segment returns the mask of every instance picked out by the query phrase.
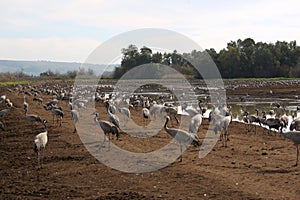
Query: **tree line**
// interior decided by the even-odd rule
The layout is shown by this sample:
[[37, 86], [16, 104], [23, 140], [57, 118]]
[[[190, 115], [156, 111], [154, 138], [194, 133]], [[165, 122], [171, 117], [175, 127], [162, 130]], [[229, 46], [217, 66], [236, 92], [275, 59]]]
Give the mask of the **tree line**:
[[[181, 55], [175, 50], [171, 53], [152, 52], [151, 48], [143, 47], [139, 49], [134, 45], [130, 45], [126, 48], [122, 48], [122, 56], [121, 65], [114, 70], [114, 78], [119, 78], [128, 71], [136, 66], [149, 63], [157, 63], [171, 66], [183, 74], [189, 77], [201, 78], [201, 74], [198, 73], [193, 66], [193, 64], [202, 65], [212, 60], [216, 65], [219, 70], [222, 77], [225, 78], [258, 78], [281, 77], [300, 77], [300, 48], [295, 41], [288, 42], [284, 41], [277, 41], [276, 43], [256, 42], [252, 38], [247, 38], [243, 40], [231, 41], [227, 43], [227, 47], [218, 52], [213, 48], [202, 51], [193, 50], [192, 52], [184, 53]], [[210, 58], [206, 56], [210, 54]]]

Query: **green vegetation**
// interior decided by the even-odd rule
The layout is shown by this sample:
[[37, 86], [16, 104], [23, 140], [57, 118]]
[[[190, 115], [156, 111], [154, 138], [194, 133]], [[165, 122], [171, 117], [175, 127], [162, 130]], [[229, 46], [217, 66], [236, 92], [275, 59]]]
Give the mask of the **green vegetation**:
[[276, 77], [272, 78], [226, 78], [222, 80], [237, 81], [275, 81], [290, 80], [300, 80], [300, 78], [292, 77], [294, 78], [290, 77], [292, 78], [279, 77]]
[[22, 81], [12, 81], [0, 82], [0, 85], [12, 85], [23, 84], [27, 84], [31, 81], [20, 80]]
[[171, 53], [163, 53], [159, 52], [153, 53], [151, 49], [147, 47], [144, 47], [139, 50], [136, 46], [130, 45], [126, 48], [122, 49], [123, 58], [122, 59], [121, 66], [116, 68], [114, 74], [114, 78], [119, 78], [128, 71], [136, 66], [149, 63], [157, 63], [167, 65], [172, 67], [181, 73], [189, 77], [202, 78], [195, 69], [192, 64], [192, 63], [200, 66], [211, 67], [213, 61], [218, 68], [223, 78], [262, 78], [283, 77], [287, 78], [296, 77], [300, 77], [300, 48], [296, 43], [296, 41], [286, 42], [277, 41], [275, 44], [271, 43], [257, 42], [250, 38], [248, 38], [244, 40], [231, 41], [227, 45], [227, 47], [218, 52], [213, 49], [208, 49], [205, 51], [198, 51], [194, 50], [189, 53], [178, 54], [176, 50]]

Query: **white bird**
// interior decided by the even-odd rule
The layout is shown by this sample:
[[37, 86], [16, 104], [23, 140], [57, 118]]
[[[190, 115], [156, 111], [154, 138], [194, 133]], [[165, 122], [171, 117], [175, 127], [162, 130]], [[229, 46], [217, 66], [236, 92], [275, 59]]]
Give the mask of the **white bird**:
[[219, 132], [221, 132], [220, 135], [220, 140], [224, 141], [223, 142], [223, 146], [226, 147], [227, 147], [227, 140], [229, 140], [228, 135], [229, 137], [228, 131], [228, 127], [230, 123], [232, 120], [232, 116], [230, 115], [226, 116], [220, 115], [214, 115], [212, 119], [214, 128], [215, 135], [216, 134]]
[[45, 147], [48, 141], [48, 137], [47, 135], [48, 133], [46, 125], [47, 121], [45, 120], [43, 120], [43, 124], [45, 129], [45, 131], [40, 133], [37, 135], [36, 136], [34, 142], [34, 152], [37, 154], [38, 164], [39, 169], [42, 165], [42, 161]]
[[70, 113], [71, 115], [71, 117], [73, 121], [75, 126], [74, 125], [74, 129], [73, 133], [77, 132], [76, 131], [76, 123], [79, 123], [79, 112], [77, 110], [73, 109], [72, 109]]
[[178, 143], [179, 141], [180, 147], [180, 161], [182, 161], [182, 145], [183, 143], [186, 147], [188, 145], [186, 144], [191, 144], [191, 143], [195, 146], [200, 146], [200, 142], [199, 139], [196, 134], [191, 134], [188, 132], [184, 130], [172, 128], [168, 128], [167, 125], [168, 121], [169, 123], [170, 117], [168, 116], [166, 116], [166, 121], [164, 125], [164, 128], [168, 134], [177, 140]]
[[281, 134], [286, 138], [287, 138], [293, 142], [296, 148], [297, 153], [296, 160], [296, 164], [293, 166], [297, 166], [298, 164], [299, 150], [298, 146], [300, 143], [300, 131], [291, 131], [283, 133], [282, 129], [281, 127], [280, 134]]
[[25, 96], [24, 94], [24, 97], [23, 108], [26, 113], [26, 110], [28, 110], [28, 103], [26, 101]]
[[149, 109], [145, 108], [143, 108], [141, 112], [142, 112], [144, 124], [145, 127], [146, 125], [146, 120], [150, 118], [150, 113]]
[[195, 134], [197, 133], [200, 126], [202, 122], [202, 114], [198, 113], [200, 114], [197, 114], [192, 117], [191, 117], [190, 121], [189, 130], [191, 133]]
[[194, 117], [196, 115], [200, 113], [195, 109], [193, 108], [183, 108], [184, 111], [188, 113], [190, 117]]
[[153, 115], [154, 120], [156, 120], [158, 115], [163, 113], [162, 112], [162, 111], [164, 107], [163, 105], [155, 104], [151, 107], [150, 108], [150, 113], [152, 117]]
[[0, 105], [4, 100], [5, 102], [6, 96], [7, 95], [2, 95], [1, 97], [0, 95]]

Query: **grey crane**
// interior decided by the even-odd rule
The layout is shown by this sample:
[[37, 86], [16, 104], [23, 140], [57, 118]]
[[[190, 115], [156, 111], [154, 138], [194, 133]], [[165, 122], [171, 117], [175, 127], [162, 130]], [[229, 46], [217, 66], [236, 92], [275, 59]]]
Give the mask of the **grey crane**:
[[8, 109], [4, 109], [0, 111], [0, 117], [4, 117], [5, 115], [6, 114], [11, 110], [7, 108]]
[[120, 128], [120, 121], [118, 116], [111, 113], [110, 109], [109, 108], [108, 106], [107, 111], [107, 117], [108, 121], [112, 123], [119, 128]]
[[28, 114], [27, 111], [29, 110], [25, 110], [25, 116], [27, 120], [31, 122], [32, 126], [34, 126], [32, 125], [36, 122], [44, 123], [43, 122], [40, 116], [32, 114]]
[[182, 147], [183, 143], [186, 147], [186, 144], [191, 144], [191, 143], [195, 146], [200, 146], [200, 142], [198, 136], [194, 134], [192, 134], [184, 130], [172, 128], [168, 128], [167, 125], [170, 120], [170, 117], [168, 116], [166, 116], [166, 121], [164, 125], [164, 128], [168, 134], [177, 140], [178, 143], [179, 141], [180, 147], [180, 161], [182, 161]]
[[177, 112], [178, 112], [176, 108], [174, 107], [169, 107], [165, 106], [165, 112], [171, 117], [172, 115], [175, 120], [176, 120], [177, 124], [179, 124], [179, 121], [176, 116]]
[[285, 112], [281, 117], [280, 115], [280, 121], [284, 124], [282, 125], [286, 128], [288, 126], [289, 118], [286, 114]]
[[113, 114], [117, 113], [116, 112], [116, 107], [113, 105], [112, 105], [110, 101], [105, 101], [104, 104], [107, 109]]
[[300, 117], [295, 119], [291, 122], [290, 129], [290, 131], [297, 130], [295, 131], [300, 131]]
[[114, 124], [108, 121], [104, 120], [98, 120], [97, 118], [99, 114], [96, 112], [92, 112], [94, 113], [90, 114], [95, 116], [94, 119], [95, 123], [100, 126], [103, 131], [105, 135], [103, 143], [103, 145], [106, 140], [106, 136], [108, 136], [109, 144], [110, 147], [110, 132], [112, 135], [116, 135], [118, 141], [119, 137], [119, 132], [118, 127]]
[[63, 119], [64, 115], [63, 111], [57, 108], [51, 107], [53, 108], [49, 111], [51, 111], [53, 115], [53, 124], [54, 122], [54, 116], [56, 116], [57, 120], [57, 124], [59, 121], [59, 126], [61, 126], [62, 122], [62, 117]]
[[34, 96], [36, 97], [33, 98], [33, 101], [35, 101], [39, 103], [40, 104], [41, 104], [43, 103], [43, 99], [39, 97]]
[[11, 100], [7, 98], [5, 101], [7, 109], [8, 108], [9, 109], [13, 107], [13, 103], [10, 101]]
[[284, 115], [280, 116], [280, 121], [283, 122], [283, 126], [286, 128], [287, 127], [289, 122], [289, 118], [287, 114], [286, 107], [287, 106], [282, 106], [283, 114]]
[[0, 124], [0, 132], [3, 131], [5, 131], [5, 127], [3, 123], [1, 121]]
[[48, 121], [44, 120], [42, 122], [44, 126], [45, 131], [40, 133], [37, 135], [36, 136], [34, 140], [34, 151], [37, 155], [38, 163], [38, 168], [40, 168], [42, 167], [42, 163], [44, 151], [46, 145], [48, 141], [48, 135], [47, 137], [48, 132], [46, 124], [47, 122]]
[[[0, 132], [5, 131], [5, 127], [3, 123], [1, 121], [0, 123]], [[2, 135], [2, 139], [4, 139], [4, 135]]]
[[268, 133], [270, 133], [270, 131], [272, 128], [278, 130], [280, 130], [280, 128], [282, 125], [282, 123], [280, 119], [276, 118], [269, 118], [267, 119], [264, 110], [263, 112], [263, 117], [261, 119], [261, 123], [268, 126], [269, 128]]
[[292, 141], [294, 144], [296, 148], [297, 153], [295, 154], [297, 155], [296, 158], [296, 164], [293, 166], [297, 166], [298, 165], [299, 149], [298, 147], [300, 143], [300, 131], [290, 131], [283, 133], [282, 129], [283, 129], [281, 126], [280, 133], [280, 134], [284, 136], [286, 138]]
[[[250, 112], [246, 111], [244, 113], [243, 121], [250, 126], [249, 128], [248, 126], [248, 132], [250, 131], [251, 124], [254, 123], [259, 123], [257, 124], [261, 125], [261, 120], [259, 116], [258, 115], [259, 110], [258, 109], [254, 109], [256, 110], [256, 115], [249, 115], [249, 113]], [[255, 132], [256, 134], [256, 126], [254, 126]]]
[[124, 115], [124, 123], [125, 121], [124, 125], [126, 125], [127, 124], [129, 119], [130, 119], [131, 115], [129, 108], [125, 107], [120, 107], [122, 108], [118, 108], [119, 112]]

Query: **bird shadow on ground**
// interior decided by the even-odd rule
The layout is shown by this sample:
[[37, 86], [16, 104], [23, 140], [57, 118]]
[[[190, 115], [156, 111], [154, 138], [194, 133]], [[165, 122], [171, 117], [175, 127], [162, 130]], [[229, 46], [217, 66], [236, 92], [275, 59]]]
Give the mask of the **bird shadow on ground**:
[[276, 173], [281, 174], [282, 174], [294, 172], [300, 171], [296, 169], [265, 169], [267, 170], [262, 170], [258, 171], [258, 173], [267, 174], [278, 174]]

